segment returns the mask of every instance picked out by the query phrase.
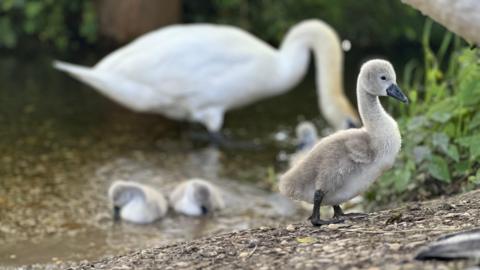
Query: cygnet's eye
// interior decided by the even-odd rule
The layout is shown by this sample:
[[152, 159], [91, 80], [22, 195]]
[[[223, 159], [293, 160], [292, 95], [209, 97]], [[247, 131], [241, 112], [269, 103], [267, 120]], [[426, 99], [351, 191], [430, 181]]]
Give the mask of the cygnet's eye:
[[385, 81], [386, 80], [386, 76], [381, 76], [380, 79]]

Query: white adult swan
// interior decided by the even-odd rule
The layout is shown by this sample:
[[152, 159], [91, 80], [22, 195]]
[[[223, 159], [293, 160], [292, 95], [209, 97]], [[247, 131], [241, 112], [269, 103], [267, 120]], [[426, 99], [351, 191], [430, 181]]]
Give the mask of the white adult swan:
[[216, 133], [221, 129], [226, 111], [250, 104], [261, 99], [282, 94], [298, 83], [305, 74], [308, 66], [310, 49], [314, 52], [317, 68], [317, 89], [321, 111], [328, 122], [336, 129], [343, 129], [352, 124], [359, 125], [359, 121], [356, 113], [343, 93], [343, 55], [337, 34], [330, 26], [319, 20], [313, 19], [304, 21], [294, 26], [287, 34], [281, 46], [278, 50], [247, 32], [232, 26], [205, 24], [178, 25], [166, 27], [144, 35], [127, 45], [109, 54], [92, 68], [56, 61], [54, 67], [66, 72], [124, 106], [138, 112], [146, 112], [159, 113], [172, 119], [199, 122], [206, 126], [210, 133]]

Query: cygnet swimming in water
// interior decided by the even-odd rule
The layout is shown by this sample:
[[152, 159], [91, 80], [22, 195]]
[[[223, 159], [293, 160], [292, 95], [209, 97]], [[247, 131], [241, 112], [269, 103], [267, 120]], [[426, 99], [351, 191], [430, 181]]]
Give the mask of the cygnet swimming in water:
[[480, 227], [472, 230], [446, 235], [441, 237], [426, 247], [422, 248], [420, 252], [416, 255], [415, 259], [420, 260], [429, 260], [433, 259], [440, 260], [469, 259], [480, 259]]
[[114, 212], [114, 219], [117, 220], [121, 219], [135, 223], [143, 224], [150, 223], [165, 216], [168, 210], [168, 203], [165, 197], [159, 192], [148, 186], [133, 182], [119, 181], [114, 182], [110, 187], [108, 191], [108, 197], [113, 206]]
[[[360, 115], [364, 125], [363, 128], [343, 130], [321, 139], [309, 153], [285, 173], [281, 177], [279, 187], [281, 193], [291, 198], [315, 204], [310, 219], [314, 226], [339, 222], [341, 217], [345, 215], [339, 205], [362, 193], [386, 170], [392, 167], [401, 146], [401, 137], [397, 124], [393, 118], [386, 113], [379, 100], [378, 96], [390, 96], [407, 104], [408, 99], [396, 85], [396, 75], [392, 66], [387, 60], [372, 60], [367, 62], [362, 66], [357, 82], [357, 96]], [[331, 205], [334, 209], [334, 220], [320, 220], [320, 205]]]
[[318, 140], [317, 130], [313, 123], [308, 121], [303, 121], [297, 125], [296, 129], [297, 151], [289, 157], [289, 162], [290, 168], [303, 157], [314, 147]]
[[170, 203], [175, 211], [190, 216], [198, 216], [207, 214], [225, 207], [225, 204], [219, 189], [209, 182], [202, 179], [192, 179], [178, 185], [173, 191], [169, 197]]

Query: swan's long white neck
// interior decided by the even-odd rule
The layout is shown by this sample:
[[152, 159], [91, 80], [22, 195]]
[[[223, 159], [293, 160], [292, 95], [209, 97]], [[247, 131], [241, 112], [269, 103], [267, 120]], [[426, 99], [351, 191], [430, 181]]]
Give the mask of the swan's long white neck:
[[[347, 111], [352, 115], [356, 115], [351, 110], [349, 103], [344, 95], [343, 88], [343, 54], [338, 36], [332, 28], [323, 22], [316, 20], [310, 20], [301, 23], [293, 28], [287, 35], [280, 49], [281, 59], [281, 77], [285, 78], [282, 83], [293, 87], [292, 83], [297, 83], [306, 72], [310, 49], [314, 53], [316, 68], [316, 81], [318, 101], [323, 114], [331, 124], [341, 123], [345, 115], [339, 115], [339, 108]], [[336, 126], [337, 129], [342, 128]]]

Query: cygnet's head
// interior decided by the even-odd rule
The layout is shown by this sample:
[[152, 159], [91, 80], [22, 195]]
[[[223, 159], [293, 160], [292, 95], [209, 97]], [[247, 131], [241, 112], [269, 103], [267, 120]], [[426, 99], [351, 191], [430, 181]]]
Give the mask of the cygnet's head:
[[110, 187], [108, 191], [108, 196], [110, 201], [113, 206], [114, 214], [114, 220], [118, 221], [118, 220], [123, 219], [135, 223], [150, 223], [166, 215], [168, 208], [168, 202], [161, 193], [151, 187], [134, 182], [120, 181], [115, 181]]
[[313, 145], [317, 142], [318, 138], [317, 131], [315, 127], [312, 122], [306, 121], [304, 121], [297, 125], [296, 129], [297, 145], [297, 150], [301, 150], [313, 147]]
[[178, 212], [192, 216], [198, 216], [212, 213], [214, 210], [224, 208], [224, 202], [221, 193], [217, 188], [207, 181], [202, 179], [192, 179], [179, 185], [171, 194], [170, 198], [173, 208]]
[[110, 187], [108, 191], [108, 195], [109, 199], [113, 206], [114, 217], [115, 221], [120, 219], [120, 211], [122, 207], [131, 201], [134, 197], [139, 196], [143, 196], [135, 188], [131, 188], [136, 184], [120, 180], [116, 180]]
[[388, 61], [377, 59], [371, 60], [363, 64], [361, 68], [358, 80], [358, 84], [362, 89], [366, 91], [372, 95], [379, 96], [389, 96], [394, 98], [404, 103], [408, 103], [408, 99], [406, 96], [396, 84], [396, 75], [393, 67]]

